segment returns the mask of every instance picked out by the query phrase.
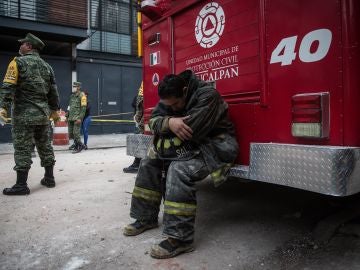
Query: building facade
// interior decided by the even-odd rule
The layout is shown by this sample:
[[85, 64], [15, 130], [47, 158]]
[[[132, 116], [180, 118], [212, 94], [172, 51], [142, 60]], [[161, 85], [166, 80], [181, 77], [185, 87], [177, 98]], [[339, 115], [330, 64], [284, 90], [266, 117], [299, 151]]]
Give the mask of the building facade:
[[[4, 75], [9, 61], [17, 54], [19, 47], [17, 40], [30, 32], [38, 36], [45, 42], [46, 46], [41, 53], [42, 57], [53, 66], [57, 81], [61, 102], [61, 109], [66, 110], [71, 92], [71, 85], [73, 81], [81, 81], [84, 90], [88, 91], [91, 104], [91, 112], [95, 119], [100, 119], [105, 121], [94, 122], [90, 128], [90, 133], [95, 134], [131, 132], [134, 127], [133, 123], [119, 120], [127, 120], [132, 119], [132, 112], [131, 101], [136, 93], [142, 77], [141, 60], [137, 56], [136, 2], [128, 0], [80, 0], [76, 1], [64, 0], [1, 0], [0, 5], [0, 37], [2, 41], [0, 45], [0, 76]], [[11, 125], [0, 126], [0, 142], [7, 142], [11, 140]]]

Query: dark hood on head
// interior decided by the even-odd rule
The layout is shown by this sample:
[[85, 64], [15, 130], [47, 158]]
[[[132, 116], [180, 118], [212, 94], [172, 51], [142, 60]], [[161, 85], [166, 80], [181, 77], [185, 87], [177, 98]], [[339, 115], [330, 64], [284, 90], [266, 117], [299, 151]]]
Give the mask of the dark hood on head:
[[196, 76], [193, 72], [192, 70], [186, 70], [182, 72], [177, 75], [182, 78], [186, 83], [187, 88], [188, 86], [187, 100], [191, 97], [194, 91], [198, 88], [199, 84], [199, 82]]

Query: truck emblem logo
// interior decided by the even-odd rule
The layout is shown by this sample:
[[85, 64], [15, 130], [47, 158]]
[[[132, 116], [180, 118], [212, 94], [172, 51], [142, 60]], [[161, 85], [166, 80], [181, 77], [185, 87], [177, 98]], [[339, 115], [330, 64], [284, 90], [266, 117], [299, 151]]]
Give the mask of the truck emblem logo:
[[159, 83], [159, 74], [158, 73], [154, 73], [152, 77], [152, 82], [154, 86], [157, 86]]
[[214, 46], [219, 40], [224, 30], [225, 24], [225, 14], [222, 8], [217, 2], [212, 2], [205, 5], [201, 10], [196, 20], [195, 27], [195, 36], [197, 41], [201, 47], [206, 48], [210, 48]]

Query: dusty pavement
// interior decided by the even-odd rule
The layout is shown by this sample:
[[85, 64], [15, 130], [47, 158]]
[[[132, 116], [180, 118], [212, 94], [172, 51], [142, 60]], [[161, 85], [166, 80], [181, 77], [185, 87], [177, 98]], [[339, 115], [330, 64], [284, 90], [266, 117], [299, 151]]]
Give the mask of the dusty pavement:
[[[198, 201], [198, 216], [196, 224], [196, 251], [168, 260], [154, 260], [148, 254], [151, 245], [162, 239], [160, 227], [136, 237], [126, 237], [122, 235], [122, 228], [130, 221], [129, 212], [131, 194], [135, 178], [135, 174], [124, 174], [121, 169], [130, 164], [133, 159], [125, 155], [125, 148], [88, 150], [78, 154], [72, 154], [66, 151], [56, 151], [56, 188], [48, 189], [41, 186], [39, 182], [44, 172], [39, 166], [39, 157], [35, 158], [29, 178], [30, 195], [22, 197], [8, 197], [0, 194], [0, 269], [149, 269], [170, 270], [269, 269], [360, 269], [360, 240], [356, 237], [338, 234], [324, 247], [315, 245], [308, 236], [317, 220], [329, 210], [333, 202], [328, 203], [328, 197], [307, 192], [268, 184], [252, 182], [229, 181], [219, 188], [214, 188], [211, 182], [206, 180], [199, 184]], [[11, 154], [0, 155], [0, 188], [8, 187], [14, 184], [13, 158]]]

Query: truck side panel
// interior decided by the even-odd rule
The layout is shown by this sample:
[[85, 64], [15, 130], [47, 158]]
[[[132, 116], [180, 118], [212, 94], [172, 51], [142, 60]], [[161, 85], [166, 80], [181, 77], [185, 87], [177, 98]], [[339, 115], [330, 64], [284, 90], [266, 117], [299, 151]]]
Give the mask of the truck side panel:
[[[208, 1], [203, 1], [189, 9], [173, 16], [174, 30], [174, 51], [175, 73], [190, 68], [203, 80], [216, 80], [216, 86], [230, 106], [231, 116], [238, 129], [241, 152], [239, 160], [239, 164], [248, 164], [249, 156], [249, 147], [251, 142], [270, 142], [304, 144], [320, 144], [343, 145], [343, 84], [342, 79], [341, 7], [340, 2], [335, 0], [293, 1], [280, 0], [256, 1], [226, 1], [217, 1], [215, 5]], [[330, 137], [322, 139], [306, 139], [293, 137], [291, 133], [292, 114], [291, 99], [293, 95], [305, 93], [318, 93], [321, 92], [330, 92]], [[225, 18], [218, 42], [209, 48], [201, 46], [201, 38], [206, 39], [206, 34], [210, 34], [220, 10], [224, 13]], [[243, 129], [250, 124], [246, 119], [254, 119], [251, 129]], [[199, 39], [194, 33], [194, 29], [203, 31]], [[211, 8], [213, 18], [208, 20]], [[206, 4], [210, 5], [207, 10], [203, 8]], [[264, 29], [262, 37], [260, 28]], [[263, 41], [265, 48], [260, 47]], [[264, 6], [264, 14], [260, 13]], [[261, 99], [267, 97], [266, 101]]]
[[344, 73], [343, 71], [344, 91], [344, 116], [344, 145], [351, 145], [360, 146], [360, 123], [359, 119], [360, 113], [360, 68], [360, 32], [359, 28], [360, 24], [360, 1], [354, 0], [350, 0], [348, 1], [342, 1], [342, 16], [343, 34], [342, 43], [344, 44], [343, 49]]
[[[360, 94], [353, 88], [359, 88], [359, 80], [355, 73], [359, 71], [359, 34], [355, 26], [359, 21], [359, 4], [352, 0], [257, 0], [218, 0], [193, 2], [188, 8], [182, 1], [180, 10], [166, 18], [162, 18], [144, 31], [144, 76], [146, 93], [145, 106], [148, 110], [157, 103], [157, 81], [170, 72], [178, 73], [185, 69], [191, 68], [202, 79], [216, 82], [216, 87], [230, 106], [230, 115], [236, 126], [241, 150], [238, 162], [245, 165], [249, 164], [249, 151], [251, 142], [268, 143], [266, 142], [317, 145], [358, 146], [360, 142], [360, 122], [354, 119], [360, 112], [359, 106]], [[292, 116], [292, 109], [291, 99], [295, 94], [329, 92], [330, 102], [330, 128], [328, 137], [320, 139], [294, 137], [291, 132]], [[153, 45], [148, 42], [157, 32], [161, 34], [160, 43]], [[150, 58], [159, 51], [160, 62], [150, 65]]]
[[[342, 64], [341, 21], [341, 9], [340, 2], [335, 0], [320, 0], [308, 1], [296, 0], [292, 1], [280, 0], [266, 1], [265, 10], [266, 48], [266, 55], [268, 82], [268, 103], [266, 108], [259, 108], [258, 135], [254, 140], [260, 142], [272, 142], [302, 144], [314, 144], [343, 145], [343, 83], [342, 78], [343, 68]], [[291, 135], [291, 97], [296, 94], [309, 93], [316, 93], [319, 92], [330, 92], [330, 138], [312, 140], [308, 139], [296, 138]], [[277, 53], [275, 49], [279, 47], [282, 51]]]

